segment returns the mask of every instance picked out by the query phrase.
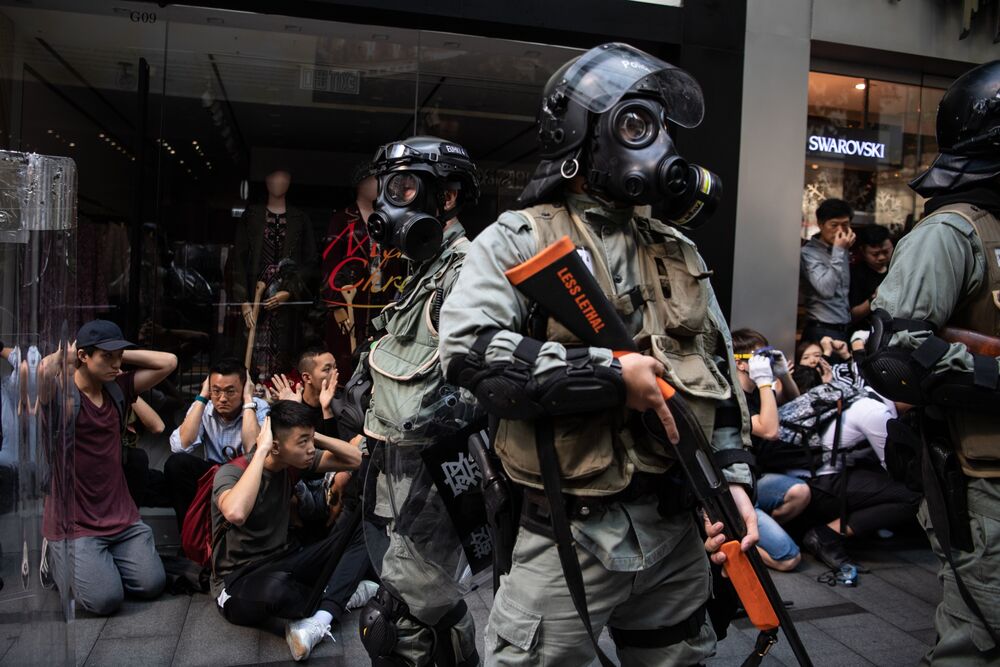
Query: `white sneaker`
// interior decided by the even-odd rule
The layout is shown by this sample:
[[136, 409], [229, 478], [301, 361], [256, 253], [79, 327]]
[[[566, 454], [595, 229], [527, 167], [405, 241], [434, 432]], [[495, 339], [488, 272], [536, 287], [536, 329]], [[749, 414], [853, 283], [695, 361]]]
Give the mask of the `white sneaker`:
[[47, 539], [43, 538], [41, 548], [41, 552], [39, 568], [39, 575], [41, 586], [47, 590], [52, 590], [55, 586], [54, 580], [51, 572], [48, 551], [49, 544]]
[[346, 608], [349, 610], [361, 608], [369, 602], [379, 589], [379, 584], [369, 580], [362, 580], [353, 594], [347, 603]]
[[313, 649], [326, 637], [330, 637], [331, 641], [336, 641], [331, 632], [330, 625], [325, 625], [311, 618], [307, 618], [287, 623], [285, 629], [286, 642], [288, 643], [294, 661], [301, 661], [307, 659]]

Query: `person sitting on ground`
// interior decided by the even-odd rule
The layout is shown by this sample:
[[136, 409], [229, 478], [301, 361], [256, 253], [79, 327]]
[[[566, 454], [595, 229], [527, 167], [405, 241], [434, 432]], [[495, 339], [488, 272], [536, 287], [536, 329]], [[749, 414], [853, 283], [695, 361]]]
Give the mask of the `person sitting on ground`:
[[[139, 512], [129, 493], [122, 463], [122, 434], [126, 407], [132, 404], [138, 394], [151, 388], [171, 374], [177, 366], [177, 357], [171, 353], [131, 349], [133, 344], [125, 340], [120, 328], [110, 321], [94, 320], [81, 326], [75, 343], [44, 358], [40, 366], [39, 390], [42, 403], [53, 401], [64, 366], [75, 363], [76, 368], [67, 385], [74, 396], [74, 445], [71, 459], [59, 454], [54, 456], [50, 493], [45, 499], [43, 522], [43, 549], [40, 573], [44, 585], [53, 582], [66, 597], [72, 594], [77, 607], [104, 617], [118, 610], [126, 594], [145, 599], [156, 598], [165, 586], [165, 574], [150, 527], [140, 520]], [[121, 373], [123, 365], [137, 368]]]
[[329, 568], [347, 536], [336, 533], [305, 548], [288, 539], [292, 490], [295, 479], [301, 471], [324, 472], [357, 468], [361, 461], [360, 436], [350, 443], [316, 434], [312, 409], [296, 401], [280, 400], [274, 403], [257, 439], [256, 447], [247, 453], [245, 467], [240, 459], [223, 465], [216, 474], [213, 487], [212, 522], [214, 535], [218, 535], [213, 553], [211, 588], [221, 614], [231, 623], [259, 627], [277, 619], [294, 619], [285, 624], [285, 636], [294, 659], [303, 661], [323, 638], [330, 635], [330, 624], [341, 612], [350, 594], [330, 584], [334, 571]]
[[[912, 521], [917, 511], [921, 496], [888, 476], [884, 469], [887, 422], [912, 406], [884, 400], [869, 390], [868, 394], [853, 401], [842, 413], [837, 460], [831, 461], [837, 429], [836, 419], [822, 431], [823, 465], [809, 481], [811, 500], [805, 516], [815, 523], [803, 535], [802, 546], [833, 570], [851, 562], [842, 538], [866, 537], [876, 534], [879, 529], [893, 529]], [[796, 378], [804, 392], [821, 383], [818, 372], [803, 368], [797, 369]], [[807, 471], [789, 471], [799, 476], [808, 477]], [[846, 518], [846, 525], [841, 525], [842, 509]], [[854, 346], [863, 345], [863, 341], [855, 341]], [[866, 465], [873, 455], [872, 464]]]
[[[788, 365], [780, 351], [764, 350], [769, 347], [766, 337], [751, 329], [740, 329], [732, 332], [733, 344], [740, 384], [745, 393], [751, 420], [751, 438], [755, 450], [759, 449], [761, 441], [777, 439], [779, 429], [778, 408], [774, 386], [779, 381], [786, 392], [798, 396], [798, 389], [788, 372]], [[810, 493], [808, 485], [800, 479], [777, 473], [764, 473], [757, 482], [757, 515], [760, 538], [757, 548], [767, 566], [780, 571], [789, 571], [795, 568], [801, 560], [799, 547], [779, 524], [800, 514], [809, 504]], [[769, 352], [774, 356], [765, 356]]]
[[802, 340], [796, 348], [796, 364], [803, 367], [814, 368], [819, 372], [823, 383], [828, 383], [836, 379], [851, 383], [855, 383], [860, 376], [856, 371], [848, 343], [842, 340], [825, 336], [818, 341]]
[[130, 495], [138, 507], [171, 507], [169, 494], [163, 471], [149, 468], [149, 456], [139, 443], [141, 432], [151, 435], [158, 435], [166, 429], [163, 420], [153, 407], [140, 397], [136, 397], [135, 402], [129, 407], [126, 419], [126, 426], [123, 435], [123, 465]]
[[[165, 463], [164, 472], [179, 528], [183, 527], [184, 518], [197, 491], [199, 479], [215, 464], [221, 464], [242, 453], [254, 443], [269, 409], [265, 401], [253, 395], [254, 387], [242, 365], [235, 358], [223, 358], [212, 366], [181, 425], [171, 433], [170, 440], [172, 454]], [[201, 446], [201, 455], [194, 454]]]

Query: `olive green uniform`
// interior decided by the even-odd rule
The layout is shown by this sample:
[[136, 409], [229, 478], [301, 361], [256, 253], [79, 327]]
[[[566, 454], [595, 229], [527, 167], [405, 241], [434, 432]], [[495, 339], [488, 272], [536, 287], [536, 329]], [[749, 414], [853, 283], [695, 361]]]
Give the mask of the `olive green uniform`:
[[[458, 356], [467, 353], [482, 332], [498, 329], [485, 351], [486, 364], [509, 363], [528, 326], [530, 303], [508, 281], [503, 272], [527, 260], [563, 233], [569, 234], [632, 334], [653, 333], [644, 342], [657, 350], [668, 371], [668, 381], [696, 393], [692, 400], [715, 449], [742, 448], [747, 444], [747, 418], [741, 392], [731, 392], [735, 379], [720, 372], [719, 361], [732, 358], [730, 336], [694, 245], [675, 230], [633, 214], [633, 209], [605, 209], [587, 197], [569, 196], [567, 206], [534, 207], [525, 212], [506, 212], [471, 244], [459, 281], [461, 286], [446, 302], [441, 316], [441, 357], [445, 367]], [[584, 414], [552, 419], [564, 493], [595, 500], [592, 511], [576, 512], [571, 524], [583, 576], [589, 614], [596, 633], [607, 625], [622, 630], [656, 629], [676, 625], [690, 618], [709, 597], [711, 577], [704, 546], [690, 511], [660, 515], [655, 496], [648, 494], [627, 501], [598, 502], [623, 490], [638, 471], [654, 474], [667, 470], [672, 462], [661, 449], [619, 428], [622, 410], [596, 415]], [[518, 531], [511, 572], [501, 578], [486, 634], [486, 665], [586, 665], [594, 658], [593, 648], [569, 594], [553, 538], [521, 527]], [[512, 480], [530, 489], [543, 489], [533, 443], [533, 422], [501, 419], [493, 446]], [[696, 664], [713, 654], [716, 638], [707, 618], [695, 636], [667, 647], [618, 649], [624, 665]], [[567, 364], [567, 347], [574, 341], [551, 319], [531, 373], [540, 381]], [[727, 401], [743, 425], [712, 427], [716, 406]], [[738, 463], [725, 469], [728, 482], [751, 483], [748, 467]], [[607, 366], [613, 362], [611, 349], [588, 348], [591, 364]], [[658, 307], [659, 324], [651, 324], [651, 310]], [[673, 294], [668, 304], [663, 298], [663, 291]]]
[[[387, 331], [367, 355], [372, 374], [372, 397], [365, 421], [365, 435], [385, 443], [384, 468], [377, 484], [376, 514], [390, 520], [388, 550], [377, 565], [383, 584], [406, 603], [409, 611], [420, 623], [404, 617], [396, 622], [398, 637], [394, 655], [417, 667], [430, 664], [434, 637], [430, 629], [462, 600], [462, 588], [446, 573], [453, 562], [433, 562], [437, 553], [445, 553], [443, 560], [457, 557], [461, 547], [448, 541], [445, 532], [438, 538], [442, 544], [440, 552], [417, 536], [402, 537], [399, 532], [409, 527], [400, 523], [413, 484], [422, 485], [423, 520], [454, 531], [437, 492], [422, 469], [420, 450], [436, 442], [432, 422], [439, 407], [435, 402], [445, 383], [438, 358], [438, 338], [434, 320], [435, 303], [449, 297], [456, 283], [468, 243], [462, 225], [456, 221], [445, 230], [442, 254], [424, 263], [409, 280], [402, 296], [378, 317]], [[453, 627], [450, 640], [460, 661], [476, 655], [474, 620], [468, 610]]]
[[[968, 320], [971, 308], [988, 304], [982, 292], [992, 292], [991, 275], [995, 275], [1000, 263], [996, 240], [1000, 237], [1000, 222], [983, 220], [985, 240], [967, 217], [945, 208], [931, 214], [900, 242], [887, 275], [880, 287], [872, 307], [885, 309], [895, 318], [926, 320], [937, 328], [947, 324], [972, 328], [997, 337], [995, 313], [992, 327], [981, 324], [990, 317], [988, 310], [976, 316], [979, 326]], [[1000, 477], [970, 476], [967, 495], [974, 550], [970, 552], [952, 550], [956, 567], [991, 627], [1000, 629]], [[980, 621], [963, 601], [934, 532], [924, 503], [919, 515], [942, 565], [939, 576], [943, 586], [943, 598], [934, 618], [939, 641], [924, 658], [924, 665], [996, 665], [1000, 659], [1000, 652]], [[954, 444], [960, 447], [979, 446], [1000, 451], [1000, 418], [954, 411], [947, 414]], [[952, 344], [933, 370], [940, 371], [948, 369], [971, 372], [973, 368], [972, 356], [962, 344]], [[930, 333], [899, 332], [893, 336], [892, 346], [915, 350]], [[984, 474], [970, 469], [966, 473]]]

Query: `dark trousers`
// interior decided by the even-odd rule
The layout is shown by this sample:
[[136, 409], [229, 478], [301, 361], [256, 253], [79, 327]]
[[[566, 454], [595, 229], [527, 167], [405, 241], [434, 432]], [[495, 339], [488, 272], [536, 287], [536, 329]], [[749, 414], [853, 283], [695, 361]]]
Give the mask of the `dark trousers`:
[[130, 494], [137, 507], [171, 507], [171, 501], [168, 483], [163, 472], [149, 468], [149, 461], [147, 452], [139, 447], [124, 447], [123, 452], [123, 469]]
[[173, 453], [164, 464], [164, 474], [169, 491], [171, 505], [176, 513], [178, 528], [182, 528], [184, 518], [196, 494], [199, 480], [214, 464], [197, 456], [185, 453]]
[[[224, 618], [237, 625], [260, 626], [273, 617], [292, 619], [310, 616], [318, 610], [328, 611], [337, 621], [345, 612], [347, 603], [360, 581], [368, 573], [370, 566], [361, 525], [352, 520], [353, 512], [341, 516], [328, 537], [321, 541], [262, 564], [249, 564], [225, 577], [225, 591], [229, 595], [222, 610]], [[332, 558], [336, 558], [345, 540], [347, 544], [330, 576], [324, 579], [322, 576]], [[316, 597], [321, 588], [318, 606], [313, 601]]]
[[[921, 496], [892, 479], [883, 471], [856, 468], [847, 473], [846, 490], [847, 525], [851, 528], [856, 536], [863, 537], [873, 534], [879, 529], [897, 527], [913, 520], [919, 507]], [[808, 510], [809, 515], [817, 522], [828, 522], [840, 517], [842, 498], [841, 493], [845, 472], [816, 477], [809, 482], [812, 494]]]

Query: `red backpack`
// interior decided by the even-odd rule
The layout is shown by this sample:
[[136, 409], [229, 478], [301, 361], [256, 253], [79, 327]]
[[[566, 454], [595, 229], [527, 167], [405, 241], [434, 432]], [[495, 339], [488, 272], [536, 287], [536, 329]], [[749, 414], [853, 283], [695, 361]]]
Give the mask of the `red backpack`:
[[[214, 538], [212, 528], [212, 510], [214, 477], [221, 465], [216, 463], [204, 473], [198, 481], [197, 490], [193, 500], [189, 507], [182, 524], [181, 540], [184, 553], [189, 559], [202, 566], [208, 565], [211, 561]], [[246, 470], [249, 461], [242, 455], [228, 461]]]

